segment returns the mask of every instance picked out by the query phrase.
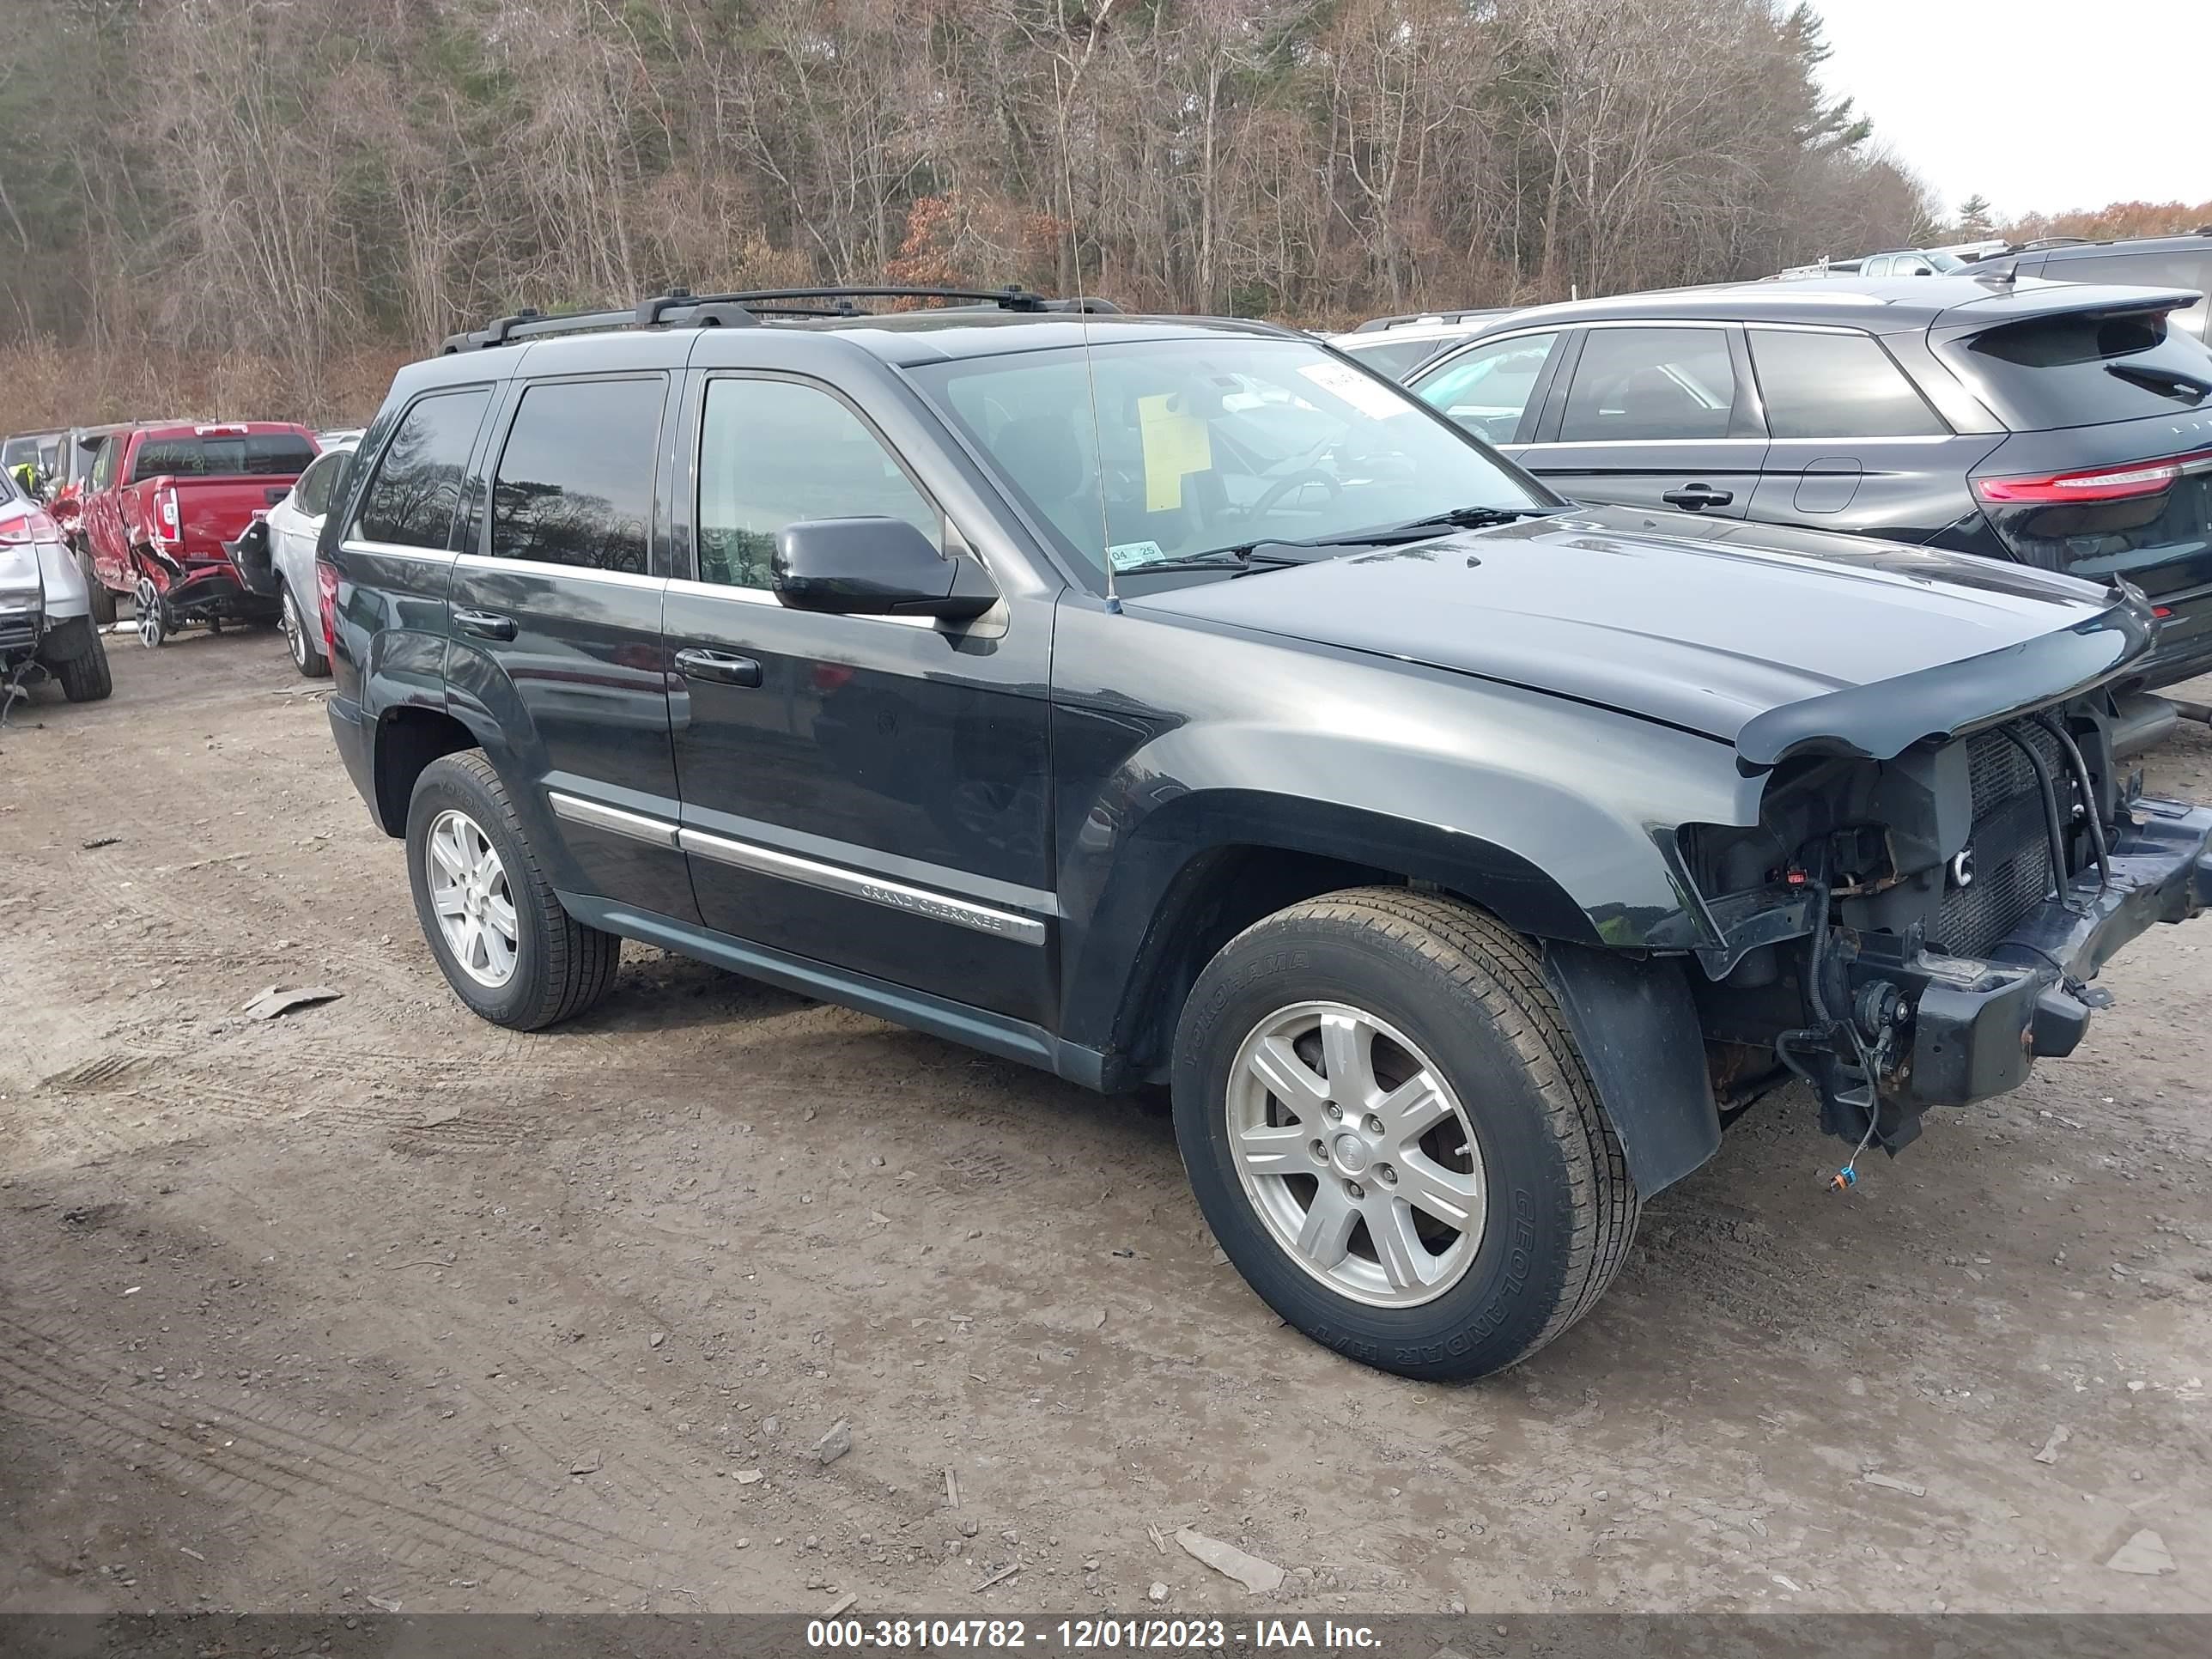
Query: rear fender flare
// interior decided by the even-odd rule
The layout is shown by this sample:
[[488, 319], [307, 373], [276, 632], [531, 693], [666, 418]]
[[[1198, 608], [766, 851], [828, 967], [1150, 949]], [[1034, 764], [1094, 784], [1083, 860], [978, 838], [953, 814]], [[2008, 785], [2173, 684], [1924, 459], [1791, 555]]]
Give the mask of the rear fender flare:
[[568, 833], [552, 814], [545, 793], [550, 755], [526, 702], [496, 659], [465, 639], [387, 629], [377, 638], [407, 659], [392, 664], [391, 672], [412, 677], [430, 661], [439, 665], [437, 687], [441, 709], [471, 732], [505, 786], [525, 836], [556, 890], [580, 893], [597, 891], [595, 881], [569, 850]]

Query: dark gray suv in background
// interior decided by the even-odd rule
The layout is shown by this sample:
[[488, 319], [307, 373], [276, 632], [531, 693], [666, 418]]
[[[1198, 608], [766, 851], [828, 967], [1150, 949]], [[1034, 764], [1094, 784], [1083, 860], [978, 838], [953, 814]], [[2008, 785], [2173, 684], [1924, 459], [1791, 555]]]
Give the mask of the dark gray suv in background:
[[1832, 277], [1626, 295], [1517, 312], [1407, 376], [1416, 392], [1571, 499], [1693, 515], [1707, 526], [1682, 533], [1732, 535], [1731, 520], [1871, 535], [2140, 586], [2163, 623], [2144, 683], [2160, 686], [2212, 669], [2212, 350], [2172, 320], [2202, 301], [2191, 291], [2056, 284], [1999, 272], [1888, 278]]
[[1772, 548], [1650, 533], [1642, 513], [1575, 507], [1425, 406], [1303, 335], [1255, 324], [1087, 314], [1018, 292], [947, 297], [981, 307], [866, 317], [848, 290], [649, 300], [631, 313], [505, 319], [399, 374], [331, 503], [316, 568], [337, 748], [380, 826], [401, 837], [422, 933], [456, 995], [488, 1020], [528, 1030], [582, 1015], [611, 990], [623, 939], [640, 939], [1107, 1090], [1164, 1082], [1198, 1204], [1228, 1256], [1286, 1321], [1348, 1356], [1418, 1377], [1480, 1376], [1528, 1354], [1593, 1306], [1626, 1257], [1641, 1203], [1711, 1156], [1729, 1113], [1796, 1076], [1850, 1157], [1906, 1145], [1929, 1105], [1994, 1096], [2084, 1037], [2100, 964], [2144, 927], [2194, 915], [2212, 892], [2212, 809], [2144, 799], [2131, 761], [2172, 711], [2123, 690], [2152, 647], [2153, 617], [2134, 589], [1862, 538]]
[[2073, 283], [2120, 284], [2196, 290], [2196, 302], [2172, 313], [2172, 325], [2204, 340], [2208, 336], [2208, 295], [2212, 295], [2212, 225], [2186, 234], [2121, 239], [2097, 241], [2066, 239], [1990, 257], [1974, 268], [1978, 273], [2008, 272], [2019, 276]]

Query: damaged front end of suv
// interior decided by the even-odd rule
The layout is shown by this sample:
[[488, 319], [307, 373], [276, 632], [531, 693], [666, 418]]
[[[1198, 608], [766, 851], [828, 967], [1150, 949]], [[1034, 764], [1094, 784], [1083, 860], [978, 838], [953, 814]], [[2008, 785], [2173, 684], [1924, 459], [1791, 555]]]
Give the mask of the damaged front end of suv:
[[2088, 983], [2118, 947], [2154, 922], [2185, 921], [2212, 900], [2212, 809], [2145, 796], [2136, 758], [2173, 724], [2172, 705], [2129, 689], [2130, 668], [2150, 652], [2157, 620], [2141, 594], [2122, 587], [2101, 615], [2002, 650], [1773, 708], [1736, 734], [1737, 762], [1756, 823], [1683, 825], [1676, 833], [1701, 973], [1692, 973], [1717, 1103], [1738, 1110], [1794, 1073], [1818, 1094], [1825, 1130], [1856, 1145], [1895, 1152], [1915, 1138], [1927, 1108], [1982, 1100], [2019, 1086], [2034, 1060], [2070, 1054], [2111, 994]]

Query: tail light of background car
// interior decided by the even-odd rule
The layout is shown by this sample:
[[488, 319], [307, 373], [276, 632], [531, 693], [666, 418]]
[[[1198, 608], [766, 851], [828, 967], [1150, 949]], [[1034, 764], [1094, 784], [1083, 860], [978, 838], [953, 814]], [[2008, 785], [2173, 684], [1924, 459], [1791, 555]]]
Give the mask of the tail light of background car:
[[19, 545], [43, 542], [52, 543], [61, 540], [60, 530], [51, 517], [42, 510], [32, 510], [0, 520], [0, 544]]
[[2062, 473], [1973, 479], [1972, 488], [1978, 499], [1989, 504], [2034, 504], [2088, 503], [2128, 500], [2165, 493], [2188, 470], [2212, 463], [2212, 449], [2150, 461]]
[[319, 618], [326, 661], [336, 661], [335, 635], [338, 582], [338, 574], [334, 565], [319, 558], [315, 566]]

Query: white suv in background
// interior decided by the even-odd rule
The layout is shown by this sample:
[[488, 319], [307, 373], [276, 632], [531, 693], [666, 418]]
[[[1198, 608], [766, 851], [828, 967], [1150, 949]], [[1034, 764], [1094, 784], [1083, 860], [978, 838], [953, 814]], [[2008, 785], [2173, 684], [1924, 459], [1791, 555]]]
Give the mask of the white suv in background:
[[294, 665], [304, 678], [320, 678], [331, 673], [323, 643], [315, 568], [316, 545], [336, 487], [340, 483], [361, 436], [356, 431], [334, 434], [314, 460], [302, 471], [289, 493], [252, 523], [236, 542], [226, 544], [226, 550], [248, 591], [278, 599], [280, 624]]
[[1330, 345], [1388, 378], [1400, 380], [1440, 354], [1470, 339], [1510, 313], [1510, 307], [1417, 313], [1375, 319], [1361, 324], [1354, 330], [1326, 337]]

